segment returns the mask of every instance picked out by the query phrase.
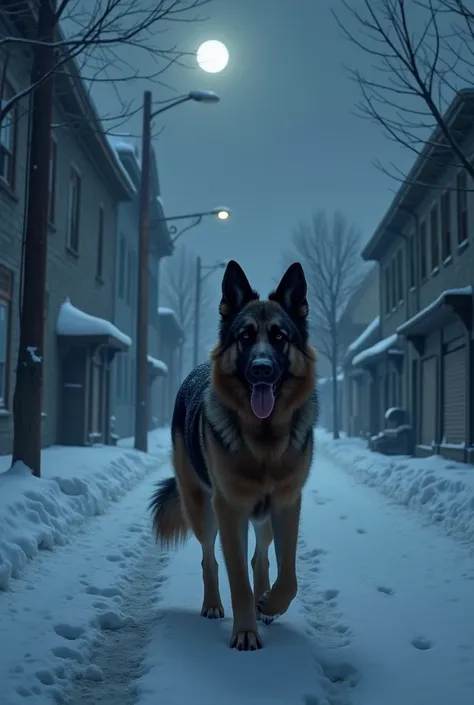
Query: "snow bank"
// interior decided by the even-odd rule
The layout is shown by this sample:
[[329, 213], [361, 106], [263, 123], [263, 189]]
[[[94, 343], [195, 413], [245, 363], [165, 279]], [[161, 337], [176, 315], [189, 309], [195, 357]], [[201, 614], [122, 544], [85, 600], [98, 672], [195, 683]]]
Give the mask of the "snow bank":
[[365, 442], [359, 439], [344, 438], [334, 442], [331, 434], [321, 429], [317, 429], [316, 434], [317, 449], [328, 455], [349, 471], [360, 481], [369, 486], [375, 487], [396, 502], [419, 512], [433, 524], [440, 526], [446, 534], [470, 543], [474, 543], [474, 472], [471, 466], [447, 460], [436, 455], [426, 458], [414, 458], [406, 456], [386, 456], [368, 450]]
[[29, 560], [34, 559], [41, 550], [51, 550], [58, 545], [64, 545], [80, 528], [88, 518], [105, 513], [112, 502], [116, 502], [129, 491], [146, 475], [157, 467], [157, 454], [164, 461], [169, 452], [169, 431], [160, 429], [150, 434], [150, 446], [156, 450], [152, 456], [122, 447], [53, 447], [42, 451], [42, 479], [33, 477], [27, 467], [20, 463], [8, 470], [9, 458], [3, 458], [0, 467], [0, 590], [7, 589], [12, 578], [17, 578]]
[[[361, 363], [374, 357], [390, 350], [398, 341], [398, 334], [396, 333], [383, 339], [372, 346], [362, 351], [353, 358], [352, 365], [357, 366]], [[395, 349], [391, 353], [402, 352]]]
[[150, 355], [147, 355], [147, 360], [150, 365], [156, 370], [161, 372], [165, 375], [169, 374], [168, 373], [168, 368], [166, 364], [162, 361], [155, 358]]
[[377, 316], [364, 330], [348, 347], [349, 352], [353, 353], [360, 349], [363, 345], [377, 329], [380, 325], [380, 316]]
[[120, 341], [129, 348], [132, 342], [130, 338], [119, 330], [116, 326], [106, 320], [86, 313], [72, 305], [70, 299], [66, 299], [59, 310], [56, 327], [57, 334], [64, 336], [105, 335], [111, 336]]

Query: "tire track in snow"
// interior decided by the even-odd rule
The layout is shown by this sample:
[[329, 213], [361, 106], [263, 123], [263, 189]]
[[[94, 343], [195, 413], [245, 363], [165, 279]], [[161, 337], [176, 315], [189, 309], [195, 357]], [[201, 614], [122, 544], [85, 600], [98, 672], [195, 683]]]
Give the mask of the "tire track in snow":
[[156, 616], [154, 606], [157, 600], [156, 587], [167, 579], [161, 575], [170, 558], [165, 554], [161, 554], [158, 547], [150, 536], [141, 555], [137, 560], [134, 568], [127, 580], [128, 584], [124, 589], [124, 597], [120, 608], [125, 617], [118, 629], [109, 628], [103, 630], [102, 635], [91, 652], [89, 665], [84, 674], [72, 681], [65, 703], [72, 705], [89, 705], [94, 702], [103, 705], [134, 705], [137, 698], [136, 681], [143, 673], [143, 656]]

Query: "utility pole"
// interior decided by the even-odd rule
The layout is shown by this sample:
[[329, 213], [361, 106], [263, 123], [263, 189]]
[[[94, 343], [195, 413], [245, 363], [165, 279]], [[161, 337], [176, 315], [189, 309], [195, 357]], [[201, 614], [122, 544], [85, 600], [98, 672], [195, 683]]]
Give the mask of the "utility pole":
[[[21, 461], [39, 478], [41, 474], [42, 393], [43, 386], [45, 297], [46, 282], [51, 131], [53, 112], [53, 78], [51, 75], [33, 91], [30, 105], [31, 115], [27, 201], [25, 205], [26, 217], [20, 322], [20, 337], [13, 407], [14, 423], [13, 457], [12, 462]], [[40, 0], [38, 7], [37, 43], [34, 47], [34, 55], [31, 81], [33, 85], [52, 72], [55, 64], [55, 50], [53, 46], [56, 22], [54, 0]]]
[[201, 270], [201, 257], [196, 257], [196, 266], [195, 299], [194, 331], [193, 356], [193, 367], [197, 367], [199, 360], [199, 348], [200, 326], [200, 310], [201, 288], [202, 279]]
[[135, 412], [135, 449], [147, 452], [148, 430], [148, 366], [147, 362], [148, 346], [148, 278], [150, 201], [150, 170], [152, 103], [152, 96], [150, 91], [145, 91], [144, 95], [143, 114], [141, 172], [139, 229], [138, 264], [137, 326], [136, 335], [136, 389]]

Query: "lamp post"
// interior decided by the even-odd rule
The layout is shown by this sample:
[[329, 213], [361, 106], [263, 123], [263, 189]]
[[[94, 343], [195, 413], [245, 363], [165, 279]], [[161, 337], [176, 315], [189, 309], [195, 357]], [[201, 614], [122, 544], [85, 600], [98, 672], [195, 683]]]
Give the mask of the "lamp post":
[[[202, 265], [201, 258], [198, 256], [196, 260], [195, 302], [194, 329], [193, 362], [193, 366], [196, 367], [199, 361], [200, 324], [200, 304], [202, 283], [212, 274], [219, 269], [225, 269], [227, 265], [227, 261], [219, 262], [213, 265]], [[202, 274], [202, 270], [207, 270], [206, 274]]]
[[189, 101], [205, 103], [217, 103], [220, 99], [216, 94], [210, 91], [193, 91], [188, 94], [168, 103], [154, 112], [152, 110], [152, 96], [150, 91], [145, 91], [143, 109], [142, 148], [141, 178], [140, 185], [138, 262], [137, 313], [136, 350], [136, 388], [135, 411], [135, 436], [134, 445], [135, 449], [147, 452], [148, 413], [148, 368], [147, 364], [148, 344], [148, 268], [149, 246], [150, 192], [151, 132], [151, 125], [153, 118], [176, 106]]

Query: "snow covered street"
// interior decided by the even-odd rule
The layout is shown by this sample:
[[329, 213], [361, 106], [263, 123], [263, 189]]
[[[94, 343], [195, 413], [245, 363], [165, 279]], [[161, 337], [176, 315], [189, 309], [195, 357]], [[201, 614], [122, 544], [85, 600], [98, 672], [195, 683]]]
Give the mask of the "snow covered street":
[[[193, 704], [334, 705], [470, 705], [474, 700], [474, 562], [470, 546], [446, 534], [421, 512], [395, 504], [393, 499], [361, 483], [326, 451], [326, 442], [317, 447], [313, 472], [306, 489], [299, 546], [299, 594], [287, 614], [268, 627], [261, 626], [264, 648], [258, 652], [235, 652], [228, 648], [231, 625], [230, 601], [223, 559], [219, 558], [225, 620], [208, 621], [199, 616], [202, 593], [200, 548], [194, 538], [180, 550], [161, 555], [151, 539], [147, 505], [155, 481], [170, 474], [166, 432], [159, 432], [147, 457], [117, 449], [105, 451], [137, 466], [134, 483], [93, 509], [82, 511], [64, 546], [42, 529], [36, 536], [20, 531], [24, 500], [30, 526], [54, 525], [55, 511], [58, 531], [62, 504], [50, 489], [49, 502], [40, 502], [29, 487], [13, 501], [15, 479], [0, 475], [0, 490], [11, 488], [8, 507], [0, 500], [0, 570], [22, 545], [26, 556], [0, 590], [0, 681], [2, 685], [1, 705], [62, 703], [119, 705]], [[67, 503], [79, 497], [78, 480], [59, 483]], [[33, 551], [34, 541], [45, 550]]]

